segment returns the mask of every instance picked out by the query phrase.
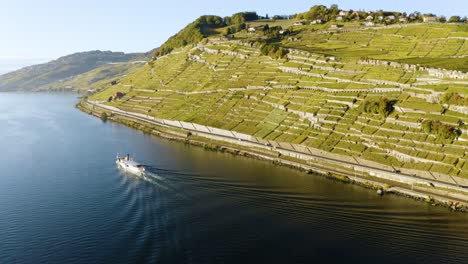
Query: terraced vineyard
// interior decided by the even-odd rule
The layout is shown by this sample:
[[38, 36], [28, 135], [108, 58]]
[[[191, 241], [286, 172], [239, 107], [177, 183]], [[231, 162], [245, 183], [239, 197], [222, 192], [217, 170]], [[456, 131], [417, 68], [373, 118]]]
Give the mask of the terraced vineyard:
[[[447, 175], [468, 178], [468, 125], [468, 105], [465, 99], [462, 103], [440, 102], [445, 94], [452, 92], [461, 98], [468, 96], [468, 25], [412, 24], [373, 28], [361, 27], [352, 22], [339, 29], [329, 29], [327, 25], [294, 27], [294, 35], [277, 43], [290, 51], [284, 59], [276, 59], [261, 55], [260, 46], [253, 41], [263, 38], [259, 34], [239, 32], [231, 39], [212, 37], [192, 46], [187, 46], [155, 60], [91, 97], [91, 100], [101, 101], [124, 110], [166, 119], [190, 122], [248, 134], [260, 139], [299, 144], [350, 157], [358, 157], [392, 167], [429, 171], [434, 174]], [[108, 100], [118, 92], [126, 94], [123, 98]]]

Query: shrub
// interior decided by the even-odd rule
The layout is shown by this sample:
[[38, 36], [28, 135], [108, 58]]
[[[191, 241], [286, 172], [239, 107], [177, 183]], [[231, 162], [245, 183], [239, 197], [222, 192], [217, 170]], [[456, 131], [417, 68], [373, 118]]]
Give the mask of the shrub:
[[468, 98], [466, 98], [457, 93], [453, 92], [447, 92], [449, 93], [445, 93], [443, 97], [441, 99], [441, 103], [444, 104], [463, 105], [468, 105]]
[[106, 112], [102, 112], [100, 116], [100, 117], [103, 122], [107, 122], [108, 118], [108, 116]]
[[283, 58], [288, 54], [288, 50], [286, 49], [284, 49], [277, 44], [263, 44], [261, 48], [261, 54], [267, 56], [271, 56], [269, 57], [280, 59], [278, 58]]
[[435, 135], [440, 139], [448, 139], [453, 140], [459, 136], [460, 135], [460, 131], [456, 128], [450, 125], [446, 124], [443, 123], [437, 120], [426, 120], [422, 122], [422, 128], [426, 133]]
[[393, 110], [393, 106], [395, 102], [389, 100], [385, 97], [382, 97], [377, 99], [375, 98], [370, 98], [365, 100], [361, 106], [361, 108], [364, 112], [374, 114], [379, 114], [385, 117], [387, 117]]

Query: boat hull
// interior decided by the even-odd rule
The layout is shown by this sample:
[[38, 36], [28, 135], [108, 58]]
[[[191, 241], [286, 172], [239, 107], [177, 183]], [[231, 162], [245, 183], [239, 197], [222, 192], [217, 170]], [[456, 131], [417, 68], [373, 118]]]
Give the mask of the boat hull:
[[116, 163], [120, 169], [121, 169], [126, 172], [137, 175], [142, 175], [144, 174], [144, 170], [140, 169], [142, 168], [132, 166], [125, 163], [126, 162], [118, 161], [117, 159]]

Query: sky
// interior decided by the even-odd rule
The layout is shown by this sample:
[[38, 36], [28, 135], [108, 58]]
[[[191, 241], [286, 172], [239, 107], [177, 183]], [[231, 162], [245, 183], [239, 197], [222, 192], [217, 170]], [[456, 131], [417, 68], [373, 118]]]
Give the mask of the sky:
[[325, 0], [321, 1], [301, 0], [234, 0], [229, 1], [211, 0], [82, 0], [0, 0], [0, 73], [38, 62], [43, 62], [76, 52], [92, 50], [106, 50], [130, 52], [145, 52], [157, 47], [174, 34], [201, 15], [210, 14], [225, 16], [242, 11], [257, 11], [259, 15], [292, 14], [307, 11], [312, 5], [321, 4], [328, 6], [336, 4], [343, 9], [366, 10], [385, 10], [407, 12], [419, 11], [423, 13], [432, 13], [449, 16], [453, 15], [468, 16], [468, 0], [462, 0], [348, 0]]

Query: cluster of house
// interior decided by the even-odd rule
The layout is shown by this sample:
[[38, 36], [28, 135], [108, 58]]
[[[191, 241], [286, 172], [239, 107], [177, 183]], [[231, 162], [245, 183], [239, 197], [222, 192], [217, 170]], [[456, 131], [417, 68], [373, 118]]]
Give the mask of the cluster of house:
[[[388, 15], [384, 16], [384, 15], [375, 16], [375, 14], [371, 12], [367, 12], [367, 17], [363, 18], [365, 26], [374, 26], [376, 22], [386, 22], [390, 23], [395, 22], [405, 23], [419, 19], [419, 17], [415, 15], [405, 16], [396, 17], [395, 15]], [[352, 11], [347, 11], [341, 10], [335, 20], [339, 22], [340, 21], [344, 21], [346, 16], [347, 17], [349, 16], [361, 21], [362, 12]], [[421, 15], [422, 21], [426, 23], [437, 22], [437, 17], [432, 15]], [[326, 20], [322, 19], [316, 19], [312, 21], [311, 20], [310, 24], [323, 24], [327, 22]], [[304, 21], [297, 21], [292, 25], [297, 26], [305, 25], [307, 23]], [[332, 25], [333, 29], [339, 27], [339, 25]]]
[[[374, 17], [372, 12], [367, 12], [368, 16], [365, 19], [366, 21], [371, 22], [376, 20], [381, 21], [394, 22], [399, 21], [397, 22], [405, 23], [409, 21], [413, 21], [418, 19], [419, 17], [417, 15], [413, 15], [407, 16], [406, 15], [398, 17], [398, 18], [394, 15], [381, 15]], [[356, 11], [340, 11], [338, 15], [340, 15], [335, 19], [338, 21], [343, 21], [346, 16], [350, 15], [355, 18], [359, 19], [362, 14], [362, 11], [361, 13]], [[435, 22], [437, 21], [437, 17], [433, 15], [423, 15], [422, 18], [423, 22]]]
[[[248, 28], [247, 31], [251, 33], [253, 33], [259, 31], [263, 31], [265, 29], [265, 25], [261, 25], [257, 26], [253, 26]], [[287, 30], [281, 30], [283, 29], [279, 30], [279, 34], [284, 35], [287, 33]], [[300, 24], [303, 25], [305, 24]]]
[[[364, 20], [363, 25], [371, 27], [380, 22], [395, 23], [397, 22], [404, 23], [421, 19], [425, 23], [430, 23], [437, 22], [437, 17], [433, 15], [424, 15], [420, 16], [412, 14], [408, 16], [404, 15], [398, 17], [394, 15], [380, 15], [376, 16], [376, 14], [372, 12], [366, 12], [366, 13], [355, 11], [349, 11], [341, 10], [335, 20], [336, 22], [344, 21], [346, 17], [352, 17], [356, 20]], [[315, 25], [318, 24], [323, 24], [328, 21], [324, 19], [316, 19], [309, 22], [303, 20], [294, 22], [292, 26], [303, 26], [307, 24]], [[265, 25], [250, 27], [246, 30], [251, 33], [264, 30]], [[338, 28], [341, 26], [337, 24], [332, 24], [330, 28]], [[367, 14], [368, 17], [362, 18], [363, 14]], [[279, 33], [284, 34], [285, 30]]]

